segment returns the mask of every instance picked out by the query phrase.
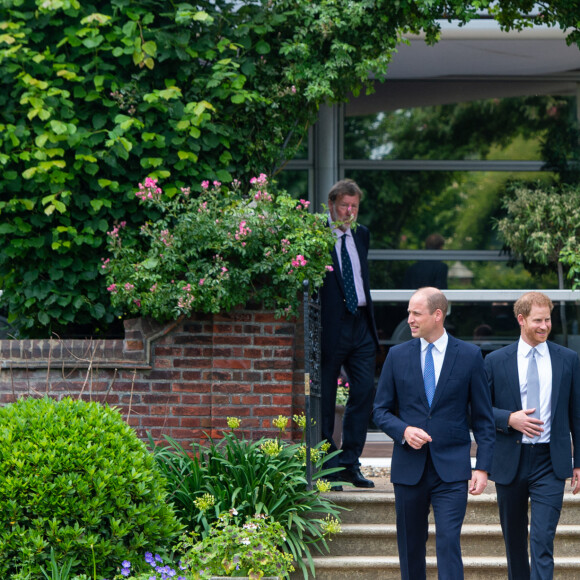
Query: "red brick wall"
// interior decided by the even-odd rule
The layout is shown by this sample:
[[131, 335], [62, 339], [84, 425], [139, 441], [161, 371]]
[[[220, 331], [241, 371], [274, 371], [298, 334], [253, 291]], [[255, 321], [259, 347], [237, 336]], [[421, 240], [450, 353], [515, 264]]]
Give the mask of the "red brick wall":
[[150, 431], [156, 440], [167, 434], [183, 443], [205, 439], [204, 432], [219, 437], [229, 415], [242, 419], [242, 431], [250, 438], [277, 433], [271, 422], [280, 414], [288, 417], [304, 411], [304, 392], [302, 323], [275, 319], [273, 312], [257, 310], [237, 310], [226, 315], [202, 315], [165, 325], [142, 319], [125, 321], [125, 340], [0, 340], [0, 404], [7, 404], [20, 397], [48, 395], [59, 398], [66, 396], [107, 403], [119, 408], [142, 439]]

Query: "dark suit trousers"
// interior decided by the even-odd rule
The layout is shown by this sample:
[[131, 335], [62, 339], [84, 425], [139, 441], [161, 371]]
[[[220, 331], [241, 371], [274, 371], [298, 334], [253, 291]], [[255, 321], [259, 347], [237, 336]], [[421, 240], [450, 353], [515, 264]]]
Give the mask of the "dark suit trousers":
[[337, 381], [343, 365], [349, 378], [349, 398], [345, 409], [343, 428], [342, 452], [327, 462], [324, 467], [334, 467], [341, 466], [346, 468], [359, 467], [359, 459], [364, 447], [375, 394], [374, 383], [376, 352], [376, 346], [368, 322], [366, 309], [359, 309], [355, 315], [347, 314], [341, 322], [339, 339], [335, 350], [331, 353], [323, 354], [322, 360], [321, 427], [322, 438], [331, 443], [330, 453], [338, 449], [333, 438]]
[[[554, 571], [553, 556], [553, 547], [555, 534], [562, 506], [565, 481], [556, 478], [552, 468], [549, 445], [531, 445], [523, 444], [516, 479], [509, 485], [496, 484], [498, 504], [508, 563], [508, 580], [552, 580]], [[531, 557], [531, 570], [528, 558], [528, 497], [531, 504], [530, 545]]]
[[463, 580], [464, 576], [460, 542], [461, 530], [466, 510], [468, 485], [467, 481], [446, 483], [439, 478], [429, 454], [424, 473], [416, 485], [394, 484], [397, 525], [397, 537], [402, 580], [426, 580], [426, 544], [428, 537], [428, 516], [432, 504], [435, 519], [437, 564], [439, 580]]

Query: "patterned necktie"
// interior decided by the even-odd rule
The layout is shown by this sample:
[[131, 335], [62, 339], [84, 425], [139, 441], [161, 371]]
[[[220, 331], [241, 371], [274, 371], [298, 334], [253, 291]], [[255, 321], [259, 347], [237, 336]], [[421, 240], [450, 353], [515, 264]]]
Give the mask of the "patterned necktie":
[[539, 377], [536, 358], [537, 351], [535, 347], [530, 350], [529, 357], [529, 361], [527, 375], [527, 409], [535, 408], [535, 412], [529, 416], [540, 419], [540, 392]]
[[436, 385], [434, 364], [432, 352], [434, 345], [433, 343], [430, 343], [427, 348], [425, 357], [424, 370], [424, 379], [425, 391], [429, 405], [431, 406], [435, 391]]
[[341, 253], [342, 273], [347, 309], [353, 314], [357, 311], [358, 303], [358, 299], [356, 291], [351, 261], [347, 249], [345, 240], [348, 234], [342, 234]]

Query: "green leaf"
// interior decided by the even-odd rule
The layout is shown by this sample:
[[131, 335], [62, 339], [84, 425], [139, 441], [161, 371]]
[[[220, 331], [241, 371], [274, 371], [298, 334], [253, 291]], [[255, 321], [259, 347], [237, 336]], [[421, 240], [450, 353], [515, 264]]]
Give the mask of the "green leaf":
[[50, 318], [46, 312], [42, 311], [41, 310], [38, 314], [38, 321], [44, 326], [48, 325], [50, 321]]
[[67, 133], [68, 129], [67, 124], [57, 120], [53, 120], [49, 122], [51, 129], [58, 135], [62, 135]]
[[261, 55], [264, 55], [269, 53], [271, 49], [270, 45], [266, 42], [262, 40], [257, 43], [255, 48], [257, 53]]
[[160, 167], [163, 163], [163, 159], [161, 158], [151, 158], [145, 157], [140, 160], [141, 166], [144, 168]]
[[30, 168], [26, 170], [22, 173], [22, 177], [27, 180], [32, 178], [36, 173], [38, 171], [38, 167], [30, 167]]
[[157, 50], [157, 46], [155, 42], [153, 41], [147, 41], [149, 42], [145, 42], [142, 46], [142, 49], [144, 53], [152, 57], [156, 56]]
[[97, 199], [95, 200], [91, 200], [90, 203], [94, 211], [97, 212], [103, 207], [103, 200]]
[[156, 269], [160, 261], [156, 258], [149, 258], [144, 261], [140, 264], [145, 268], [151, 270]]

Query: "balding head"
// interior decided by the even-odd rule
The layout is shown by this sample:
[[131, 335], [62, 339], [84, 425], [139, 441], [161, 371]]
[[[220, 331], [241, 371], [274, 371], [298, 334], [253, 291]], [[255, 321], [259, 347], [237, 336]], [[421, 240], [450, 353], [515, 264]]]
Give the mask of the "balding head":
[[441, 310], [444, 318], [448, 309], [448, 301], [444, 294], [438, 289], [434, 287], [424, 287], [417, 290], [414, 295], [420, 295], [426, 299], [430, 314], [433, 314], [437, 309]]
[[408, 315], [408, 323], [413, 337], [418, 338], [423, 338], [429, 342], [435, 342], [444, 332], [444, 319], [447, 311], [448, 303], [447, 299], [439, 289], [432, 287], [425, 287], [416, 291], [412, 296], [409, 302]]

